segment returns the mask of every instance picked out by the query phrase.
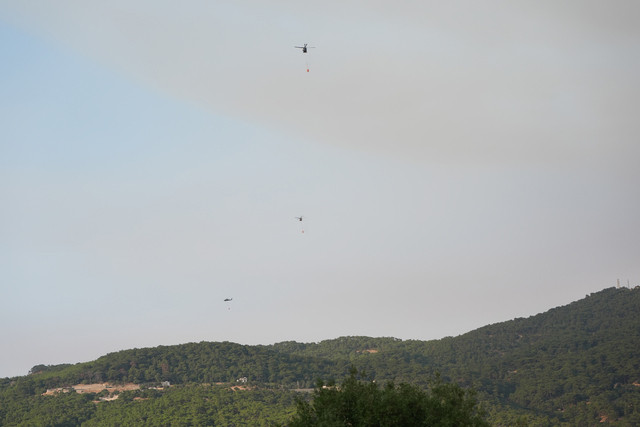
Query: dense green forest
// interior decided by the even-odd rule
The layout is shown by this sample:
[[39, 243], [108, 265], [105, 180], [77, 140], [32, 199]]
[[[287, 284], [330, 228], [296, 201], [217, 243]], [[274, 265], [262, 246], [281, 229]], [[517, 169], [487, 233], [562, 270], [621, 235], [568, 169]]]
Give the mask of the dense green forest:
[[456, 384], [444, 383], [437, 375], [425, 390], [418, 386], [405, 383], [386, 382], [383, 387], [374, 380], [360, 378], [356, 369], [352, 368], [350, 376], [338, 385], [326, 384], [320, 381], [314, 390], [312, 401], [298, 400], [295, 416], [289, 421], [289, 427], [307, 427], [350, 426], [373, 427], [423, 427], [428, 426], [451, 427], [489, 427], [485, 411], [479, 407], [473, 390], [466, 390]]
[[0, 425], [41, 426], [191, 426], [214, 425], [245, 425], [266, 426], [285, 423], [293, 415], [295, 403], [295, 392], [260, 388], [249, 390], [235, 390], [219, 385], [180, 385], [161, 390], [148, 389], [122, 392], [116, 400], [100, 402], [97, 394], [60, 393], [53, 396], [29, 395], [15, 396], [3, 396], [1, 403], [3, 415], [0, 419]]
[[[339, 381], [347, 377], [352, 366], [379, 382], [392, 381], [412, 384], [425, 389], [438, 372], [444, 381], [475, 390], [493, 425], [595, 425], [601, 422], [625, 426], [640, 425], [640, 289], [609, 288], [570, 304], [541, 314], [486, 326], [460, 336], [429, 341], [403, 340], [392, 338], [346, 337], [315, 343], [286, 342], [265, 346], [249, 346], [226, 342], [207, 342], [120, 351], [87, 363], [34, 366], [28, 376], [0, 379], [0, 425], [155, 425], [198, 425], [203, 420], [220, 425], [242, 424], [250, 418], [253, 425], [284, 422], [294, 412], [296, 396], [306, 398], [310, 395], [290, 390], [312, 387], [318, 379]], [[41, 395], [48, 389], [101, 382], [141, 384], [142, 390], [122, 392], [118, 399], [96, 403], [100, 396], [94, 394], [60, 393], [50, 396]], [[241, 378], [246, 378], [246, 390], [230, 390]], [[168, 380], [172, 385], [159, 391], [153, 388]]]

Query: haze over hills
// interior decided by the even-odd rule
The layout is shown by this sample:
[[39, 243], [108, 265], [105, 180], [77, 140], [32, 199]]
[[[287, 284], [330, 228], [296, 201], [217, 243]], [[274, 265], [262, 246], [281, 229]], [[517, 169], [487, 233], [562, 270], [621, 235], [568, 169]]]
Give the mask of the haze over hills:
[[[376, 381], [408, 382], [426, 387], [430, 379], [438, 373], [447, 381], [474, 388], [496, 425], [593, 425], [601, 422], [629, 425], [640, 425], [640, 288], [611, 288], [588, 295], [583, 299], [534, 316], [488, 325], [459, 336], [430, 341], [404, 340], [392, 338], [346, 337], [314, 343], [283, 342], [271, 345], [248, 346], [229, 342], [204, 342], [126, 350], [108, 354], [92, 362], [58, 366], [37, 365], [28, 376], [0, 380], [0, 424], [12, 425], [37, 419], [53, 404], [61, 414], [83, 414], [75, 421], [99, 423], [117, 415], [146, 412], [183, 419], [194, 402], [213, 418], [236, 404], [236, 413], [254, 419], [261, 412], [263, 421], [284, 421], [293, 408], [294, 396], [290, 390], [312, 387], [317, 378], [342, 380], [352, 365]], [[96, 405], [88, 398], [82, 400], [73, 393], [42, 396], [47, 390], [77, 385], [81, 383], [138, 384], [143, 389], [120, 392], [122, 398]], [[251, 388], [243, 394], [227, 394], [231, 385]], [[169, 381], [171, 387], [152, 391], [144, 389]], [[131, 406], [136, 396], [148, 399]], [[212, 407], [203, 404], [203, 398], [211, 403]], [[231, 417], [217, 423], [230, 423]]]

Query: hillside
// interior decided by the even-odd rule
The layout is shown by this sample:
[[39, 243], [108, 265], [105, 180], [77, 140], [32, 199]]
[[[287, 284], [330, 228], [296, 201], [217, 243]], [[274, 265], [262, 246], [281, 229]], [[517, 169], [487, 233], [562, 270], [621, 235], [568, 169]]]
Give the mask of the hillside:
[[[44, 406], [56, 404], [58, 409], [85, 414], [76, 420], [89, 422], [100, 416], [115, 416], [115, 406], [138, 411], [178, 411], [169, 402], [179, 402], [186, 407], [197, 401], [201, 412], [215, 414], [232, 404], [238, 407], [234, 414], [255, 419], [257, 413], [265, 421], [284, 421], [293, 408], [295, 395], [287, 390], [312, 387], [316, 379], [342, 379], [353, 365], [378, 381], [392, 380], [425, 386], [438, 371], [445, 380], [476, 389], [495, 425], [594, 425], [603, 422], [619, 425], [640, 425], [640, 289], [610, 288], [590, 295], [579, 301], [533, 316], [486, 326], [460, 336], [429, 341], [403, 340], [392, 338], [346, 337], [311, 344], [284, 342], [267, 346], [248, 346], [226, 342], [216, 343], [207, 342], [129, 350], [108, 354], [92, 362], [71, 365], [35, 366], [29, 376], [0, 380], [0, 425], [13, 425], [43, 411]], [[95, 394], [82, 400], [79, 393], [60, 393], [52, 397], [42, 395], [46, 390], [84, 383], [102, 383], [143, 385], [142, 390], [122, 392], [123, 399], [93, 405]], [[239, 393], [229, 391], [239, 378], [246, 378], [247, 389]], [[172, 386], [161, 390], [148, 390], [167, 380]], [[203, 402], [219, 402], [216, 411]]]

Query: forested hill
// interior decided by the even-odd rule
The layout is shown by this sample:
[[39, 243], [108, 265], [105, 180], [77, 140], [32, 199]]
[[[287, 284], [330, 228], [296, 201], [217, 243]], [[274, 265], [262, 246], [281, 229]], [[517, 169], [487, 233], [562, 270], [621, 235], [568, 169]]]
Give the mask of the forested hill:
[[8, 406], [2, 404], [20, 396], [38, 396], [48, 389], [80, 383], [110, 382], [154, 385], [168, 380], [173, 385], [231, 383], [245, 377], [253, 386], [283, 389], [311, 387], [317, 378], [342, 380], [352, 365], [378, 381], [392, 380], [426, 386], [429, 379], [438, 371], [445, 380], [475, 388], [486, 405], [495, 424], [510, 425], [522, 420], [531, 425], [592, 425], [601, 421], [616, 422], [620, 425], [640, 425], [640, 289], [610, 288], [590, 295], [576, 302], [533, 316], [486, 326], [460, 336], [429, 341], [403, 340], [392, 338], [346, 337], [310, 344], [287, 342], [266, 346], [249, 346], [226, 342], [216, 343], [206, 342], [128, 350], [109, 354], [91, 362], [72, 365], [35, 366], [29, 376], [0, 380], [0, 424]]

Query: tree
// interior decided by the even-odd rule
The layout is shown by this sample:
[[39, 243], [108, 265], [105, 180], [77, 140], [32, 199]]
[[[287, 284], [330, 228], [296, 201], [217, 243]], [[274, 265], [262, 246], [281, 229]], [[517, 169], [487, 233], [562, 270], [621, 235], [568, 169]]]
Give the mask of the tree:
[[326, 385], [320, 380], [313, 392], [312, 402], [298, 400], [296, 413], [289, 424], [290, 427], [316, 426], [330, 427], [347, 426], [369, 427], [416, 426], [469, 426], [480, 427], [489, 426], [484, 413], [478, 407], [473, 391], [465, 390], [454, 384], [444, 384], [438, 375], [431, 382], [427, 392], [416, 386], [405, 383], [397, 385], [392, 382], [380, 387], [373, 381], [365, 381], [358, 378], [357, 372], [353, 367], [349, 376], [339, 387], [331, 383]]

